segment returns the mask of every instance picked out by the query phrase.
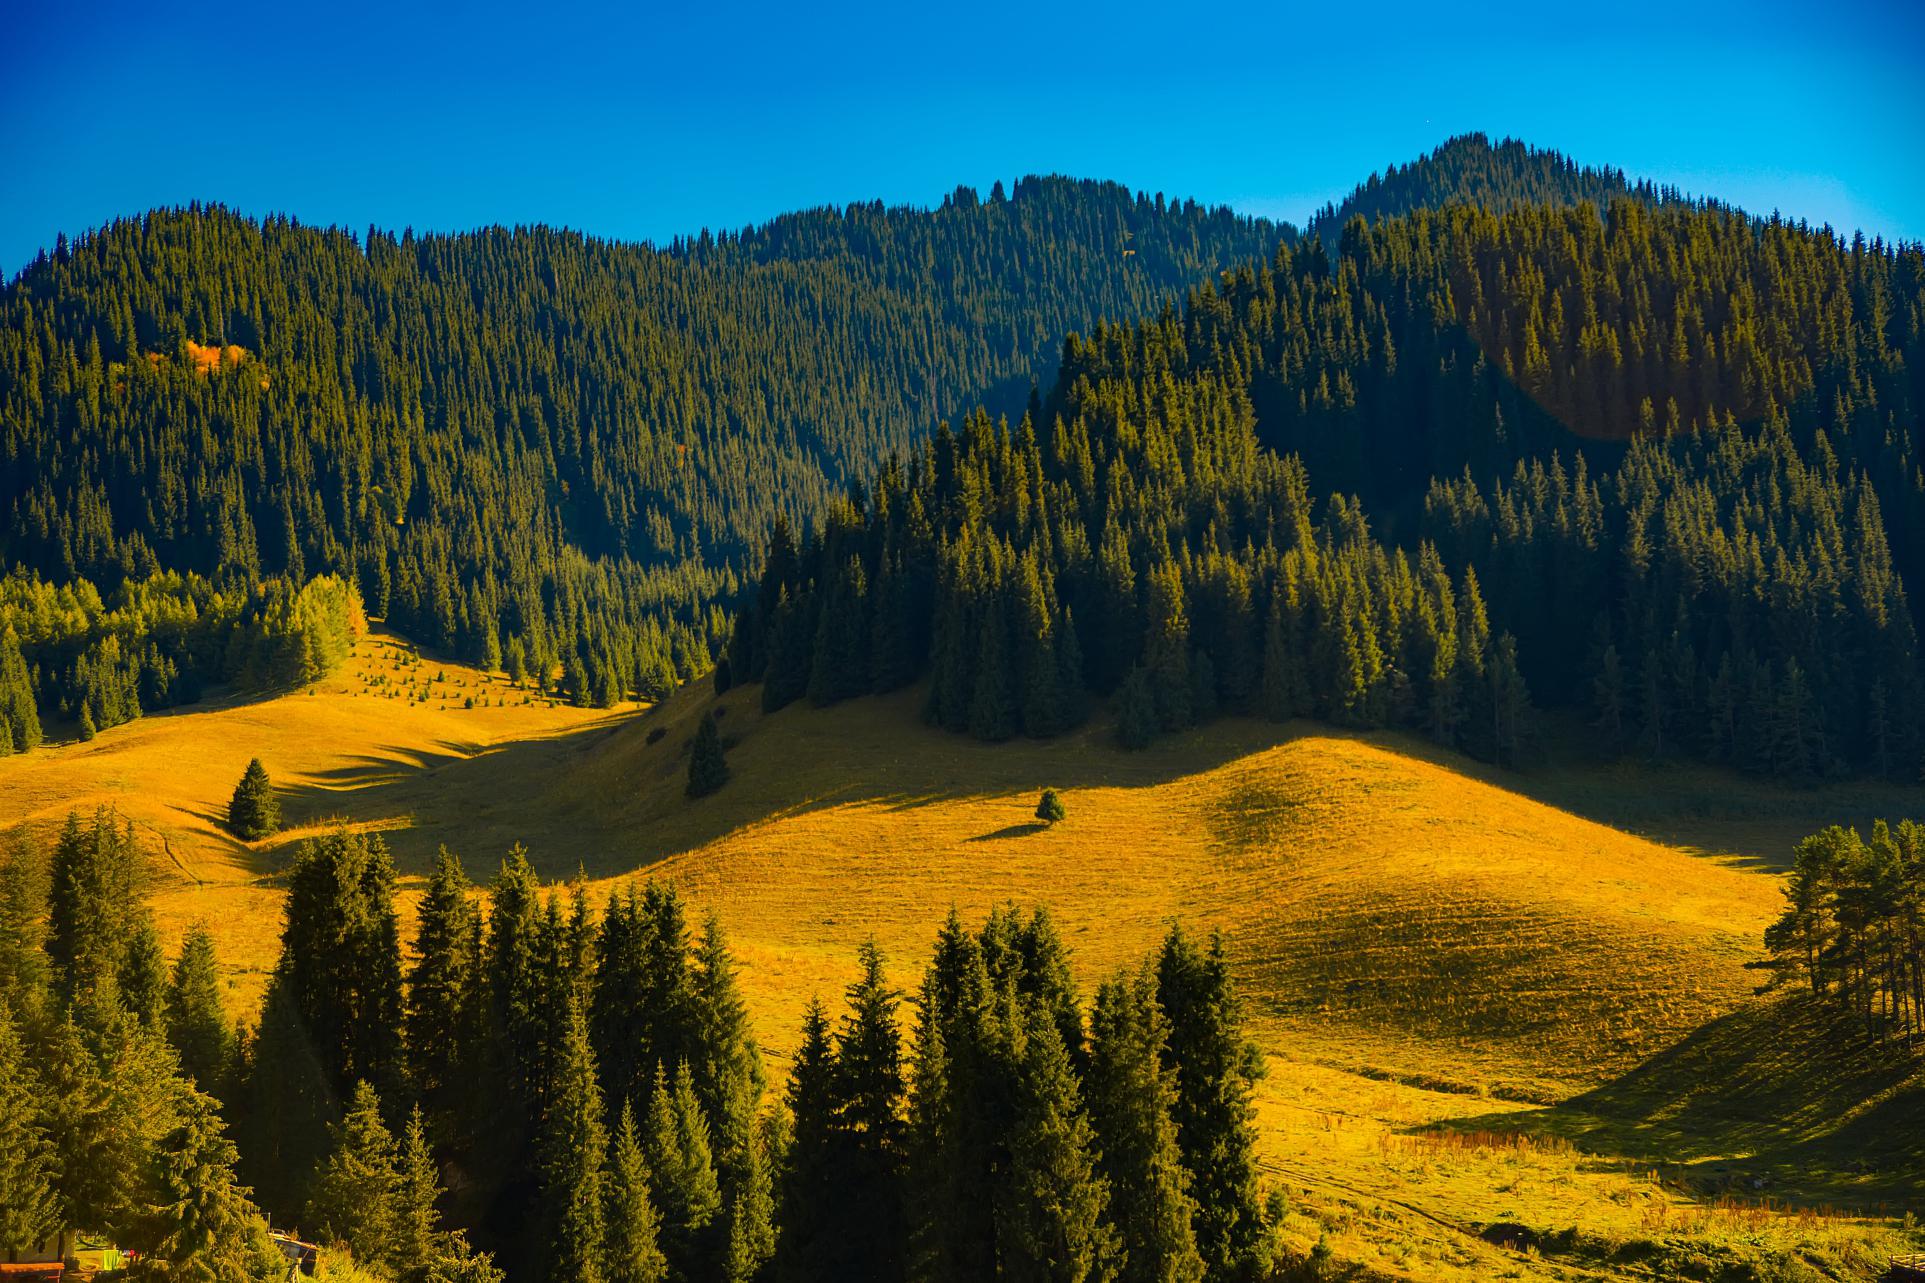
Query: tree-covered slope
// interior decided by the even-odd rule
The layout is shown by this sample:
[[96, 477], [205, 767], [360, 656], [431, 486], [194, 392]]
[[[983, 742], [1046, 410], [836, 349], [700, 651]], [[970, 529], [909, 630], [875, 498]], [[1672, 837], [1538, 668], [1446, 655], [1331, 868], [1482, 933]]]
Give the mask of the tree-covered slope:
[[1482, 132], [1455, 136], [1433, 151], [1407, 163], [1391, 165], [1360, 183], [1341, 203], [1327, 205], [1314, 216], [1307, 229], [1312, 235], [1337, 234], [1353, 215], [1369, 220], [1465, 203], [1499, 213], [1518, 205], [1572, 205], [1587, 201], [1602, 207], [1617, 199], [1632, 198], [1652, 205], [1686, 203], [1689, 199], [1673, 188], [1630, 178], [1620, 168], [1582, 166], [1556, 150], [1535, 148], [1511, 137], [1494, 144]]
[[931, 720], [986, 739], [1055, 734], [1081, 719], [1085, 692], [1119, 692], [1124, 740], [1138, 743], [1230, 709], [1422, 728], [1442, 742], [1509, 763], [1528, 751], [1532, 703], [1578, 709], [1598, 725], [1602, 744], [1663, 756], [1682, 751], [1794, 778], [1853, 767], [1910, 776], [1919, 771], [1917, 622], [1903, 582], [1920, 574], [1925, 487], [1913, 436], [1925, 359], [1925, 258], [1917, 248], [1845, 246], [1823, 233], [1693, 208], [1650, 210], [1623, 200], [1609, 209], [1519, 207], [1500, 217], [1468, 207], [1349, 227], [1334, 258], [1319, 240], [1194, 294], [1186, 311], [1072, 340], [1040, 417], [1009, 430], [980, 415], [878, 480], [866, 509], [842, 508], [799, 550], [780, 532], [730, 655], [730, 677], [762, 678], [769, 708], [805, 695], [818, 704], [931, 675]]
[[196, 206], [118, 222], [31, 265], [0, 297], [0, 560], [60, 581], [83, 575], [109, 586], [157, 567], [215, 573], [345, 572], [363, 586], [369, 603], [429, 641], [480, 658], [518, 643], [531, 667], [577, 657], [630, 686], [665, 657], [689, 672], [707, 666], [704, 605], [730, 594], [741, 561], [779, 513], [798, 520], [949, 414], [980, 402], [1018, 404], [1034, 382], [1047, 383], [1064, 334], [1103, 317], [1132, 318], [1222, 267], [1269, 254], [1286, 228], [1102, 184], [1033, 178], [983, 200], [961, 188], [934, 211], [858, 206], [793, 215], [745, 232], [651, 249], [537, 227], [447, 236], [352, 235]]

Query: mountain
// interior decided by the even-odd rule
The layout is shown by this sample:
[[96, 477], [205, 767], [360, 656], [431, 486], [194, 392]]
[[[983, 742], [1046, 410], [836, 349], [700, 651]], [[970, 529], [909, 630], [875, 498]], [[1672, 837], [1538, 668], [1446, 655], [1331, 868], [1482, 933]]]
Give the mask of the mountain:
[[540, 227], [426, 236], [311, 228], [281, 217], [255, 222], [216, 206], [157, 211], [60, 245], [7, 286], [0, 308], [0, 561], [61, 581], [86, 576], [108, 588], [161, 567], [216, 575], [335, 571], [360, 584], [370, 604], [431, 644], [481, 657], [489, 628], [526, 646], [531, 667], [586, 653], [630, 683], [665, 660], [686, 673], [707, 668], [711, 604], [731, 597], [744, 560], [778, 514], [798, 522], [947, 416], [984, 402], [1018, 408], [1034, 383], [1048, 384], [1064, 335], [1103, 317], [1134, 318], [1218, 269], [1270, 254], [1287, 228], [1104, 184], [1034, 177], [982, 199], [961, 187], [933, 211], [862, 204], [790, 215], [762, 226], [651, 249]]
[[1328, 238], [1336, 236], [1353, 216], [1372, 221], [1421, 209], [1439, 209], [1453, 205], [1474, 205], [1497, 214], [1520, 205], [1574, 205], [1585, 201], [1602, 208], [1619, 199], [1633, 199], [1652, 206], [1684, 204], [1717, 205], [1714, 201], [1695, 201], [1671, 187], [1629, 178], [1621, 169], [1583, 166], [1555, 150], [1537, 148], [1509, 137], [1494, 145], [1484, 133], [1474, 132], [1453, 137], [1435, 150], [1403, 165], [1393, 164], [1359, 184], [1341, 203], [1327, 205], [1310, 220], [1306, 234]]
[[1349, 227], [1334, 254], [1319, 240], [1193, 293], [1186, 311], [1072, 340], [1040, 415], [1010, 430], [978, 414], [875, 482], [868, 505], [835, 508], [802, 548], [780, 530], [729, 653], [730, 679], [760, 680], [769, 709], [805, 696], [818, 705], [930, 676], [929, 719], [983, 739], [1054, 735], [1081, 722], [1091, 693], [1122, 701], [1126, 739], [1139, 743], [1233, 710], [1422, 729], [1444, 743], [1502, 763], [1528, 757], [1532, 705], [1579, 711], [1606, 751], [1701, 756], [1795, 779], [1860, 768], [1911, 779], [1922, 763], [1917, 603], [1904, 587], [1925, 572], [1925, 488], [1911, 428], [1925, 399], [1925, 256], [1716, 210], [1617, 203], [1602, 217], [1594, 207], [1519, 206], [1500, 216], [1465, 205]]

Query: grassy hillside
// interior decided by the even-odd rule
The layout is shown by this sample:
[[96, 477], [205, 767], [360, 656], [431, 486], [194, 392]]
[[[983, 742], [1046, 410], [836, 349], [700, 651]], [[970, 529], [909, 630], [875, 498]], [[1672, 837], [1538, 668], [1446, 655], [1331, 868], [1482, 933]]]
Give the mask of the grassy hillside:
[[[545, 878], [584, 878], [597, 898], [622, 877], [671, 876], [729, 929], [760, 1036], [780, 1071], [810, 995], [837, 998], [860, 940], [877, 937], [908, 987], [948, 906], [973, 919], [1000, 901], [1045, 902], [1058, 919], [1086, 985], [1149, 951], [1172, 921], [1225, 932], [1270, 1069], [1259, 1099], [1266, 1165], [1294, 1200], [1289, 1236], [1304, 1252], [1322, 1235], [1370, 1278], [1673, 1277], [1696, 1262], [1797, 1254], [1842, 1278], [1900, 1240], [1888, 1221], [1815, 1212], [1813, 1203], [1898, 1207], [1915, 1198], [1922, 1155], [1874, 1136], [1925, 1134], [1918, 1072], [1844, 1044], [1821, 1060], [1779, 1043], [1745, 968], [1780, 900], [1773, 864], [1800, 832], [1871, 809], [1925, 811], [1917, 791], [1771, 792], [1720, 774], [1548, 765], [1525, 775], [1488, 771], [1404, 737], [1232, 721], [1128, 755], [1112, 748], [1106, 726], [1054, 741], [985, 745], [923, 728], [916, 694], [762, 716], [756, 692], [688, 688], [657, 710], [596, 714], [547, 705], [459, 666], [415, 661], [394, 638], [376, 635], [316, 691], [145, 720], [0, 765], [0, 816], [50, 826], [72, 805], [115, 804], [152, 840], [159, 912], [170, 941], [196, 917], [215, 925], [244, 1011], [274, 955], [284, 846], [337, 819], [384, 829], [398, 853], [408, 902], [436, 845], [448, 843], [482, 880], [511, 843], [524, 842]], [[291, 831], [253, 849], [224, 836], [217, 822], [243, 764], [259, 754], [282, 786]], [[688, 742], [702, 710], [719, 714], [734, 777], [718, 795], [691, 804], [682, 794]], [[1051, 828], [1031, 816], [1041, 786], [1062, 789], [1069, 818]], [[1491, 1226], [1516, 1223], [1542, 1242], [1523, 1252], [1488, 1241]], [[1733, 1192], [1803, 1207], [1796, 1215], [1718, 1199]], [[1813, 1064], [1869, 1104], [1819, 1091]], [[1837, 1039], [1809, 1022], [1792, 1026], [1814, 1048]]]

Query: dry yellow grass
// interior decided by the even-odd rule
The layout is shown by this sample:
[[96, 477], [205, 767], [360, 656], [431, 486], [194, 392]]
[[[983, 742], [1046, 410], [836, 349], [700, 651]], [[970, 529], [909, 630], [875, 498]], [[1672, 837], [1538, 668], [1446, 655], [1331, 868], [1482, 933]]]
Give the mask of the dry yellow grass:
[[[1415, 1134], [1458, 1118], [1480, 1133], [1623, 1072], [1750, 999], [1759, 934], [1780, 903], [1767, 843], [1838, 816], [1824, 793], [1783, 802], [1755, 848], [1721, 839], [1666, 845], [1598, 821], [1642, 806], [1638, 771], [1602, 787], [1568, 771], [1520, 777], [1485, 770], [1406, 738], [1230, 720], [1135, 755], [1114, 750], [1102, 726], [1050, 743], [981, 744], [923, 728], [914, 694], [762, 716], [754, 689], [716, 699], [694, 687], [649, 713], [594, 714], [556, 707], [460, 708], [467, 695], [526, 697], [452, 664], [410, 666], [392, 638], [374, 637], [316, 693], [152, 719], [0, 764], [0, 820], [51, 824], [71, 806], [110, 802], [137, 820], [155, 852], [159, 912], [170, 938], [196, 917], [212, 922], [245, 1010], [275, 952], [284, 846], [336, 820], [381, 829], [398, 852], [406, 913], [428, 857], [446, 842], [482, 881], [517, 840], [550, 880], [584, 879], [597, 900], [624, 878], [668, 876], [728, 929], [759, 1035], [781, 1066], [811, 995], [836, 1000], [865, 937], [881, 943], [903, 988], [912, 987], [940, 919], [952, 905], [971, 920], [999, 902], [1048, 905], [1088, 983], [1151, 952], [1172, 921], [1225, 934], [1272, 1070], [1259, 1096], [1265, 1160], [1300, 1202], [1290, 1234], [1300, 1248], [1327, 1231], [1346, 1256], [1389, 1278], [1598, 1277], [1596, 1273], [1483, 1244], [1474, 1228], [1501, 1217], [1635, 1236], [1705, 1209], [1617, 1160], [1594, 1160], [1557, 1141], [1450, 1145]], [[291, 829], [261, 851], [231, 841], [216, 825], [243, 764], [258, 754], [282, 786]], [[702, 710], [718, 708], [734, 778], [715, 796], [691, 803], [682, 796], [687, 743]], [[1746, 786], [1712, 775], [1701, 794], [1663, 802], [1647, 831], [1675, 832], [1713, 796], [1742, 811]], [[1881, 1242], [1882, 1228], [1772, 1221], [1770, 1233]], [[1052, 828], [1030, 817], [1042, 785], [1061, 789], [1069, 818]], [[426, 704], [384, 696], [446, 670]]]
[[[345, 790], [387, 771], [407, 771], [487, 750], [503, 742], [533, 742], [605, 720], [610, 716], [551, 704], [459, 666], [414, 659], [412, 649], [390, 634], [361, 637], [343, 668], [314, 686], [266, 700], [212, 700], [108, 729], [90, 743], [72, 739], [0, 761], [0, 828], [24, 827], [44, 840], [71, 811], [107, 806], [133, 822], [151, 857], [155, 913], [170, 952], [191, 922], [205, 920], [215, 931], [232, 978], [236, 1011], [251, 1013], [278, 948], [281, 893], [275, 880], [288, 844], [319, 828], [331, 814], [352, 815]], [[229, 797], [247, 762], [261, 757], [278, 788], [291, 794], [288, 832], [251, 847], [222, 828]], [[463, 700], [485, 694], [491, 707], [463, 708]]]

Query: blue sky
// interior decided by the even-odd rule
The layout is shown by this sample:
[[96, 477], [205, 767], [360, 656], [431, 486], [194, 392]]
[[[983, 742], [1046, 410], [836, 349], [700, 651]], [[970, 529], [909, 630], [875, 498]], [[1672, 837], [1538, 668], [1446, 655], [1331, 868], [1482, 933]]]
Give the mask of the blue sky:
[[541, 221], [617, 238], [661, 240], [703, 227], [739, 226], [796, 207], [863, 199], [932, 204], [953, 187], [1043, 171], [1104, 178], [1296, 221], [1384, 164], [1408, 159], [1465, 130], [1511, 135], [1747, 206], [1904, 239], [1925, 239], [1925, 4], [1878, 0], [1816, 4], [1412, 5], [1388, 1], [1237, 8], [1023, 5], [569, 7], [565, 5], [90, 5], [84, 0], [0, 0], [0, 272], [10, 275], [55, 238], [155, 206], [200, 199], [353, 227], [447, 229]]

